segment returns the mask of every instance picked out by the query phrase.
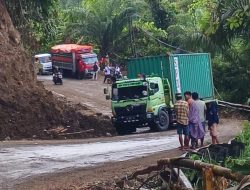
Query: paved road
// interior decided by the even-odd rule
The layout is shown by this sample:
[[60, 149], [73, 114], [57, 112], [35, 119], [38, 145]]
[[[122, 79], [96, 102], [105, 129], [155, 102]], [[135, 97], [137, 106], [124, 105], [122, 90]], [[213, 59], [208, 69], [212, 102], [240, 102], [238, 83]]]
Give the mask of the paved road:
[[108, 86], [107, 85], [102, 83], [102, 81], [94, 81], [90, 79], [79, 80], [71, 78], [64, 78], [63, 81], [63, 85], [54, 85], [52, 81], [52, 76], [50, 75], [46, 75], [42, 76], [38, 76], [38, 80], [43, 82], [46, 88], [54, 93], [55, 95], [65, 97], [69, 100], [76, 103], [80, 103], [83, 105], [85, 105], [90, 108], [96, 112], [102, 113], [102, 114], [111, 116], [111, 109], [110, 107], [111, 103], [105, 99], [105, 94], [104, 96], [103, 89]]
[[28, 177], [45, 173], [57, 172], [64, 170], [90, 166], [94, 166], [102, 164], [106, 162], [113, 162], [127, 160], [134, 158], [151, 154], [157, 152], [173, 149], [178, 147], [177, 138], [174, 131], [170, 131], [163, 133], [141, 134], [132, 135], [127, 138], [121, 137], [110, 138], [109, 140], [105, 140], [101, 142], [96, 141], [90, 143], [86, 142], [74, 144], [40, 145], [25, 145], [14, 147], [16, 146], [5, 147], [0, 149], [0, 187], [11, 188], [10, 184], [13, 184]]

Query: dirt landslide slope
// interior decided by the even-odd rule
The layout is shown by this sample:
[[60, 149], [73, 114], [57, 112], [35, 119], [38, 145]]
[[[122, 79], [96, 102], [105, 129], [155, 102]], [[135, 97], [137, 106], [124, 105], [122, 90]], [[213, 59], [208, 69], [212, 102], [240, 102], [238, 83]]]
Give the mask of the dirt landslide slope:
[[[13, 26], [12, 22], [3, 4], [2, 0], [0, 0], [0, 140], [8, 138], [12, 139], [31, 138], [49, 138], [54, 137], [43, 131], [46, 130], [58, 127], [67, 127], [67, 133], [80, 131], [84, 130], [93, 129], [93, 131], [86, 133], [82, 133], [76, 136], [79, 137], [93, 137], [106, 135], [106, 133], [113, 133], [109, 119], [102, 116], [97, 116], [85, 107], [79, 105], [77, 106], [71, 105], [54, 97], [52, 93], [44, 89], [43, 85], [37, 82], [33, 66], [22, 48], [20, 44], [20, 36]], [[75, 137], [74, 135], [70, 137]]]

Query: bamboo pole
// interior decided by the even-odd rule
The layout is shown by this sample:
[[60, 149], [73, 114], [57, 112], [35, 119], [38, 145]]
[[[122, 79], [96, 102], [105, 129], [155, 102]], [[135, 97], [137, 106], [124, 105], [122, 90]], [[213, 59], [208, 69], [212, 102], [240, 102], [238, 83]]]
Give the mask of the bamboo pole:
[[161, 166], [168, 165], [175, 167], [183, 167], [197, 170], [202, 171], [203, 168], [211, 168], [215, 176], [222, 176], [228, 179], [239, 182], [244, 178], [244, 176], [238, 173], [233, 173], [230, 169], [215, 165], [206, 163], [199, 161], [196, 160], [196, 161], [185, 158], [171, 158], [173, 159], [165, 158], [167, 159], [158, 160], [157, 165], [161, 167]]

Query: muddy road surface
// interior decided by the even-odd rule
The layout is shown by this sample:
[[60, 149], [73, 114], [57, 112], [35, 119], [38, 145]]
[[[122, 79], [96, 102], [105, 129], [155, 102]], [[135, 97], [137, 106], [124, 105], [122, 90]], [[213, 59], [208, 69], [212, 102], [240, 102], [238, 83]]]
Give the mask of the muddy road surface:
[[108, 139], [101, 139], [102, 143], [97, 139], [93, 142], [84, 141], [80, 143], [62, 144], [55, 144], [57, 145], [49, 144], [45, 145], [41, 144], [28, 144], [16, 147], [12, 146], [6, 147], [2, 147], [0, 151], [0, 185], [4, 187], [7, 184], [6, 188], [11, 188], [10, 184], [14, 184], [18, 181], [33, 176], [40, 174], [58, 172], [64, 170], [100, 165], [106, 162], [114, 162], [127, 160], [161, 151], [177, 148], [178, 144], [176, 142], [177, 137], [173, 130], [166, 133], [162, 133], [134, 135], [128, 136], [127, 138], [119, 137]]
[[[40, 183], [36, 181], [37, 180], [41, 180], [40, 175], [56, 175], [61, 172], [69, 172], [65, 177], [70, 173], [70, 175], [81, 168], [89, 168], [90, 172], [92, 167], [102, 166], [109, 163], [114, 163], [133, 159], [137, 160], [133, 165], [141, 165], [141, 158], [146, 156], [150, 158], [150, 156], [160, 152], [165, 152], [172, 151], [179, 146], [177, 136], [175, 130], [170, 130], [170, 131], [159, 133], [150, 133], [136, 134], [127, 136], [85, 140], [67, 141], [49, 141], [51, 142], [44, 141], [19, 143], [7, 142], [0, 144], [0, 189], [36, 189], [32, 187]], [[224, 120], [220, 127], [220, 139], [226, 141], [239, 133], [241, 129], [241, 125], [240, 121]], [[53, 184], [51, 177], [40, 184], [46, 185]], [[18, 188], [21, 181], [24, 186], [27, 182], [30, 188]], [[116, 167], [116, 171], [123, 171], [121, 170], [128, 167], [123, 165], [122, 165], [120, 169]], [[29, 183], [32, 178], [36, 178], [37, 175], [38, 177], [32, 185]], [[207, 132], [206, 140], [210, 142], [210, 138]], [[109, 176], [114, 173], [111, 166]], [[103, 175], [100, 173], [99, 177], [103, 180]], [[49, 188], [41, 188], [42, 189], [51, 189]]]
[[107, 85], [102, 83], [101, 78], [99, 81], [95, 81], [90, 79], [79, 80], [71, 78], [63, 78], [63, 85], [54, 85], [52, 81], [52, 76], [50, 75], [45, 75], [41, 76], [38, 76], [38, 80], [43, 82], [43, 83], [48, 90], [52, 91], [55, 95], [65, 97], [69, 100], [75, 103], [79, 103], [86, 106], [90, 108], [94, 111], [98, 113], [102, 113], [102, 114], [111, 116], [111, 109], [110, 107], [111, 103], [105, 99], [105, 94], [104, 96], [103, 89], [108, 86]]

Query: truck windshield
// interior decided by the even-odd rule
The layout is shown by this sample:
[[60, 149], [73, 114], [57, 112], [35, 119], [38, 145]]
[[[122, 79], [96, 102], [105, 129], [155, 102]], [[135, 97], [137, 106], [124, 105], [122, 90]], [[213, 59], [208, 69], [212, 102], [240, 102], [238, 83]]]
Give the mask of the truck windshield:
[[83, 59], [83, 60], [85, 64], [94, 64], [95, 62], [99, 62], [98, 61], [97, 57], [86, 57], [84, 58]]
[[142, 98], [147, 97], [147, 86], [134, 86], [130, 87], [118, 88], [113, 87], [112, 92], [112, 99], [115, 100], [125, 100], [134, 99], [138, 99]]
[[45, 57], [39, 57], [40, 64], [41, 63], [46, 63], [51, 62], [51, 57], [49, 56]]

